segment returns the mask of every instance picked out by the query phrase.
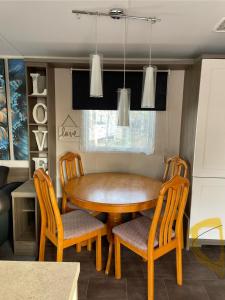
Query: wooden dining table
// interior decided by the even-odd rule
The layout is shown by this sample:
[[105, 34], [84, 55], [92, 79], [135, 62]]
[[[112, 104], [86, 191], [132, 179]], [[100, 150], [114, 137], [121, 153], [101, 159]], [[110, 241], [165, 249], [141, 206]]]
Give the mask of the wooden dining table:
[[122, 222], [122, 213], [133, 213], [146, 210], [155, 207], [159, 192], [162, 182], [145, 176], [133, 174], [108, 172], [109, 173], [92, 173], [69, 180], [65, 186], [65, 192], [72, 203], [84, 209], [107, 213], [107, 236], [109, 243], [109, 250], [107, 263], [105, 273], [108, 274], [110, 269], [113, 249], [113, 241], [112, 228]]

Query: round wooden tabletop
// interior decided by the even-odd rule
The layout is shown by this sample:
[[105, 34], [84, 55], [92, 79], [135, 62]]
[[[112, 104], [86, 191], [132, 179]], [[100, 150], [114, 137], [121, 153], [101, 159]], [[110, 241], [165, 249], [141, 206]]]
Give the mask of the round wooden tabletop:
[[155, 206], [157, 197], [158, 199], [159, 192], [162, 182], [153, 179], [145, 176], [125, 173], [93, 173], [69, 180], [65, 187], [65, 192], [72, 203], [82, 208], [100, 212], [117, 213], [135, 212], [137, 211], [146, 210]]

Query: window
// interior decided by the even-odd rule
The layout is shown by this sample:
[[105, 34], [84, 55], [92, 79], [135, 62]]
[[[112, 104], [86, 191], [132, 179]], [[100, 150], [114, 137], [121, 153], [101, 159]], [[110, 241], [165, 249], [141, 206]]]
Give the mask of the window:
[[83, 127], [84, 129], [83, 150], [89, 152], [93, 151], [116, 152], [127, 152], [151, 154], [154, 152], [155, 136], [155, 111], [130, 111], [130, 127], [125, 127], [117, 126], [117, 111], [91, 110], [83, 112]]

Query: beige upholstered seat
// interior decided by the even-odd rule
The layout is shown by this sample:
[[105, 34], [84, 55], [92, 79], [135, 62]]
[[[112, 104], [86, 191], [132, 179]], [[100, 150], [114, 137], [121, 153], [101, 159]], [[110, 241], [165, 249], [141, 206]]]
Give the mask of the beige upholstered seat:
[[[144, 251], [148, 250], [147, 249], [148, 238], [151, 222], [152, 221], [148, 218], [143, 216], [117, 226], [112, 229], [113, 233], [115, 234], [125, 241]], [[157, 239], [155, 239], [154, 245], [155, 247], [159, 244], [158, 243]]]
[[64, 239], [68, 239], [78, 237], [87, 234], [88, 232], [104, 228], [104, 224], [103, 223], [92, 216], [87, 212], [79, 210], [78, 210], [67, 213], [62, 215], [61, 214], [64, 231]]
[[[81, 208], [75, 205], [69, 201], [67, 201], [67, 207], [71, 210], [80, 210], [82, 209]], [[83, 210], [83, 209], [81, 210], [86, 211], [90, 213], [91, 214], [93, 214], [93, 211], [91, 210]]]
[[[113, 228], [113, 233], [120, 237], [121, 239], [130, 244], [131, 244], [137, 248], [144, 251], [147, 251], [148, 241], [149, 232], [152, 221], [152, 220], [147, 217], [143, 216], [117, 226]], [[158, 247], [158, 235], [156, 232], [156, 236], [154, 242], [154, 247]], [[176, 236], [175, 235], [175, 232], [173, 230], [172, 237]]]

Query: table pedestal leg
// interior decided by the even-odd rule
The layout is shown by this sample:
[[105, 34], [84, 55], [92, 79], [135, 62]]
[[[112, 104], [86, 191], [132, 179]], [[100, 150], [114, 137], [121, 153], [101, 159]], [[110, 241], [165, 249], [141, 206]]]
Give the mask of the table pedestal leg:
[[107, 275], [109, 274], [111, 263], [113, 251], [114, 246], [113, 248], [114, 241], [113, 239], [112, 228], [116, 226], [117, 225], [121, 224], [122, 216], [120, 213], [110, 213], [108, 214], [107, 225], [107, 238], [109, 242], [109, 247], [107, 263], [105, 273]]

